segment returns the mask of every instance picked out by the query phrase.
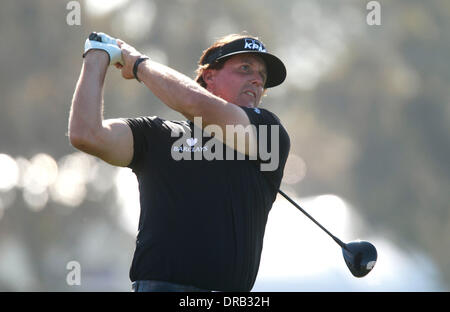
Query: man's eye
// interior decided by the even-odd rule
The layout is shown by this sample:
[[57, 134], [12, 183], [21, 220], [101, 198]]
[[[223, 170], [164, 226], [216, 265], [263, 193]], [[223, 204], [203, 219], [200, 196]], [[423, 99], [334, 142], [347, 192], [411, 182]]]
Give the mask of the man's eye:
[[249, 65], [242, 65], [241, 68], [242, 70], [247, 71], [251, 68], [250, 67]]

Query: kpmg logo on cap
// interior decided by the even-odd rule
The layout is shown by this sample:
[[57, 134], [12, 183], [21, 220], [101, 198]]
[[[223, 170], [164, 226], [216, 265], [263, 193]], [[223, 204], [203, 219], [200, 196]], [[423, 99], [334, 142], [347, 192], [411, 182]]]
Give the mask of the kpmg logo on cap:
[[252, 39], [245, 39], [244, 49], [256, 50], [260, 52], [266, 52], [266, 50], [262, 43], [256, 40]]

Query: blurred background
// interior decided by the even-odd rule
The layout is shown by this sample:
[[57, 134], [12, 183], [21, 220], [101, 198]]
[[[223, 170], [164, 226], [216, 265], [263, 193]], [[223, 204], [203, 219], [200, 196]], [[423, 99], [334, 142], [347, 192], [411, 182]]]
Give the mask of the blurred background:
[[[378, 1], [380, 15], [372, 19], [376, 9], [363, 0], [238, 0], [149, 0], [3, 1], [0, 11], [0, 248], [0, 291], [130, 291], [128, 275], [134, 249], [139, 212], [137, 182], [130, 169], [117, 168], [77, 151], [68, 143], [67, 126], [71, 100], [81, 67], [84, 42], [90, 31], [101, 31], [122, 39], [157, 60], [193, 78], [201, 52], [220, 36], [244, 31], [259, 36], [269, 50], [284, 60], [288, 71], [286, 83], [268, 92], [261, 105], [277, 114], [291, 136], [291, 150], [281, 187], [332, 232], [345, 242], [357, 239], [369, 240], [378, 248], [378, 263], [366, 278], [355, 279], [346, 268], [340, 249], [328, 236], [280, 196], [269, 214], [260, 271], [253, 291], [448, 291], [450, 287], [450, 64], [450, 2], [445, 0], [412, 0]], [[122, 79], [119, 71], [110, 67], [105, 86], [105, 118], [155, 115], [168, 119], [184, 119], [182, 115], [171, 111], [139, 83]], [[79, 265], [80, 282], [73, 285], [73, 260]]]

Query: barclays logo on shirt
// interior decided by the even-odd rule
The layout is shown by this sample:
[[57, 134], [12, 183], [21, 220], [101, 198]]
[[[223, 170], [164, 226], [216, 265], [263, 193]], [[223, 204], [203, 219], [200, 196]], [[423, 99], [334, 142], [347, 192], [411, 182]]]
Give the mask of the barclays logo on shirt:
[[[223, 127], [218, 125], [210, 124], [203, 128], [202, 117], [194, 117], [194, 124], [197, 125], [193, 130], [193, 136], [190, 129], [185, 129], [189, 131], [183, 131], [180, 137], [180, 131], [171, 131], [171, 137], [177, 137], [170, 150], [172, 158], [176, 161], [185, 160], [206, 160], [210, 161], [215, 160], [246, 160], [248, 155], [248, 160], [259, 160], [261, 171], [273, 171], [278, 168], [279, 160], [279, 125], [257, 125], [251, 124], [245, 127], [241, 125], [225, 125], [225, 136]], [[210, 138], [204, 145], [202, 141], [204, 136]], [[254, 108], [254, 110], [257, 114], [261, 113], [260, 109]]]
[[186, 141], [189, 146], [191, 146], [195, 145], [198, 141], [198, 139], [196, 138], [190, 138], [186, 140]]
[[189, 138], [185, 140], [186, 142], [186, 144], [180, 145], [179, 146], [175, 145], [174, 144], [172, 148], [173, 152], [201, 152], [208, 151], [208, 147], [206, 146], [195, 146], [195, 145], [198, 141], [198, 139], [196, 138]]

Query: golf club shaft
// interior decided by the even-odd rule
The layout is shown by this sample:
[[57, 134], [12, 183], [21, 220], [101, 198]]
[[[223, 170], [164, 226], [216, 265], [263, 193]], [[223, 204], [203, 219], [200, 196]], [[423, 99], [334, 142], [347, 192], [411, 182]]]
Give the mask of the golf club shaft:
[[332, 237], [335, 242], [341, 247], [347, 250], [346, 244], [342, 242], [342, 241], [332, 234], [325, 228], [319, 223], [310, 215], [302, 208], [288, 196], [281, 190], [277, 191], [284, 197], [292, 204], [297, 208], [310, 219], [324, 231], [331, 237]]

